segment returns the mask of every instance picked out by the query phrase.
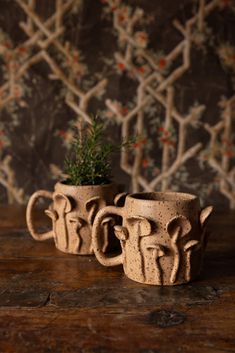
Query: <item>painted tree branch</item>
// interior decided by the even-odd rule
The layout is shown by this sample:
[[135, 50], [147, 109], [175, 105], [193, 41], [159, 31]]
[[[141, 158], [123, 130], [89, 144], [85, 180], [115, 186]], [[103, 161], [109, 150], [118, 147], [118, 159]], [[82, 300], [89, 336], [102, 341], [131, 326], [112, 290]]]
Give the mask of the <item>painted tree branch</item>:
[[[133, 191], [138, 191], [140, 187], [149, 190], [160, 189], [164, 191], [168, 189], [170, 185], [169, 182], [175, 174], [188, 160], [197, 156], [203, 144], [199, 142], [192, 146], [187, 146], [186, 141], [188, 128], [196, 124], [205, 108], [202, 104], [195, 108], [192, 112], [185, 116], [178, 112], [174, 99], [174, 85], [184, 74], [190, 67], [191, 63], [190, 61], [191, 51], [193, 44], [193, 39], [192, 32], [196, 25], [203, 32], [205, 18], [215, 9], [218, 4], [218, 0], [213, 0], [207, 4], [202, 0], [199, 1], [199, 5], [198, 12], [183, 25], [176, 20], [173, 23], [183, 36], [182, 40], [163, 58], [163, 65], [173, 62], [182, 55], [182, 63], [167, 75], [163, 76], [158, 62], [152, 53], [147, 47], [147, 38], [145, 43], [136, 41], [140, 32], [135, 29], [135, 24], [139, 24], [143, 17], [143, 12], [139, 11], [137, 17], [136, 12], [130, 12], [127, 24], [120, 21], [125, 10], [121, 2], [115, 7], [115, 11], [112, 12], [114, 4], [112, 0], [106, 0], [105, 5], [113, 15], [113, 27], [118, 39], [119, 47], [114, 57], [121, 70], [130, 72], [132, 79], [136, 81], [138, 85], [134, 96], [137, 98], [135, 106], [127, 114], [123, 114], [118, 107], [118, 104], [108, 99], [106, 101], [106, 106], [113, 114], [117, 122], [122, 125], [122, 138], [128, 139], [132, 132], [131, 127], [134, 121], [137, 135], [143, 130], [147, 117], [145, 113], [145, 108], [152, 103], [153, 99], [159, 104], [165, 108], [165, 121], [163, 125], [164, 130], [167, 131], [176, 123], [178, 124], [177, 146], [174, 160], [172, 160], [171, 151], [171, 146], [166, 143], [162, 145], [161, 160], [160, 173], [151, 180], [146, 180], [143, 176], [141, 170], [141, 164], [143, 157], [143, 145], [139, 144], [134, 153], [134, 160], [130, 161], [128, 153], [123, 150], [121, 158], [121, 166], [123, 170], [131, 176]], [[146, 71], [145, 75], [141, 74], [135, 64], [137, 56], [145, 60]], [[144, 32], [142, 35], [144, 39]]]

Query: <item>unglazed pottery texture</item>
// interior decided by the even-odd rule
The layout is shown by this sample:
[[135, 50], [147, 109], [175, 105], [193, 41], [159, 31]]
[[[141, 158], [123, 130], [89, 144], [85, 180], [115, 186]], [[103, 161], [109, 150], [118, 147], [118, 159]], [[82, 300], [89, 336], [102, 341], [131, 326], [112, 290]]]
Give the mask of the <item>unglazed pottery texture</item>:
[[[102, 208], [107, 205], [112, 205], [115, 201], [116, 205], [122, 199], [123, 194], [117, 194], [118, 192], [116, 184], [81, 186], [73, 186], [62, 183], [56, 183], [53, 193], [48, 191], [40, 190], [34, 193], [31, 197], [28, 204], [26, 215], [28, 228], [33, 238], [37, 240], [45, 240], [50, 238], [54, 238], [55, 244], [58, 249], [67, 253], [83, 255], [88, 255], [93, 253], [91, 241], [91, 229], [96, 213]], [[46, 233], [41, 234], [36, 231], [33, 220], [33, 209], [36, 202], [39, 197], [51, 198], [53, 202], [45, 212], [52, 220], [52, 230]], [[102, 250], [105, 252], [109, 242], [109, 236], [112, 232], [109, 232], [110, 223], [114, 221], [112, 217], [107, 217], [103, 219], [102, 226], [103, 231], [102, 240]]]
[[[93, 231], [93, 246], [96, 257], [104, 266], [111, 266], [123, 264], [124, 271], [127, 277], [138, 282], [155, 285], [175, 285], [189, 282], [195, 278], [199, 273], [201, 268], [203, 255], [207, 239], [206, 222], [212, 211], [211, 205], [201, 211], [199, 200], [196, 196], [190, 194], [167, 192], [165, 193], [140, 193], [129, 195], [126, 198], [124, 207], [116, 207], [110, 206], [103, 209], [98, 213], [94, 222]], [[112, 214], [117, 214], [123, 218], [123, 226], [115, 226], [115, 234], [120, 241], [122, 250], [122, 254], [113, 258], [107, 258], [102, 251], [102, 243], [103, 231], [100, 226], [104, 218]]]

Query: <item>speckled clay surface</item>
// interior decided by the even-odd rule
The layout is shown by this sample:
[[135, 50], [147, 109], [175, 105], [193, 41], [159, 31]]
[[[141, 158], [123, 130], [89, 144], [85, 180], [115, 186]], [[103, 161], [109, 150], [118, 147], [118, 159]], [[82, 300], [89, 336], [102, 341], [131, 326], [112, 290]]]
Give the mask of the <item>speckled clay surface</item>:
[[[102, 208], [107, 205], [112, 205], [118, 192], [116, 184], [98, 185], [92, 186], [73, 186], [62, 183], [56, 183], [53, 193], [48, 191], [40, 190], [34, 193], [31, 197], [28, 204], [26, 214], [27, 224], [30, 232], [33, 238], [40, 241], [45, 239], [54, 238], [55, 244], [58, 249], [67, 253], [83, 255], [88, 255], [93, 253], [91, 241], [91, 232], [92, 226], [96, 213]], [[36, 202], [39, 197], [51, 198], [53, 201], [49, 209], [44, 212], [52, 219], [52, 230], [46, 233], [41, 234], [36, 231], [33, 221], [33, 209]], [[102, 250], [105, 251], [109, 241], [109, 227], [113, 220], [111, 217], [105, 217], [102, 222]], [[116, 197], [117, 201], [121, 197]]]
[[[207, 236], [206, 229], [206, 222], [212, 211], [211, 205], [201, 210], [198, 197], [190, 194], [169, 192], [163, 193], [141, 193], [129, 195], [126, 198], [124, 207], [106, 207], [99, 212], [95, 219], [93, 229], [93, 246], [96, 257], [104, 266], [111, 266], [122, 264], [126, 275], [132, 280], [147, 284], [158, 285], [175, 285], [185, 283], [194, 279], [200, 272]], [[101, 244], [102, 232], [100, 225], [105, 217], [111, 214], [117, 214], [123, 217], [123, 226], [115, 226], [115, 233], [120, 241], [122, 249], [122, 254], [113, 258], [109, 258], [104, 255]]]

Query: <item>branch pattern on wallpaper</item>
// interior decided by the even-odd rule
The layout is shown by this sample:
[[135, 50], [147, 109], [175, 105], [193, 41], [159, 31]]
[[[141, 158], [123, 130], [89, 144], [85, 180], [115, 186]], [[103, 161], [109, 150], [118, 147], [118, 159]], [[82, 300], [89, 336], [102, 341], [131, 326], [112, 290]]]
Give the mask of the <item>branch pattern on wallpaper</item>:
[[[90, 99], [94, 96], [102, 94], [104, 88], [107, 83], [107, 79], [102, 79], [95, 85], [86, 92], [82, 91], [76, 81], [78, 76], [84, 72], [84, 67], [79, 62], [79, 51], [69, 43], [60, 40], [59, 37], [65, 30], [63, 26], [63, 16], [76, 5], [79, 6], [79, 1], [75, 0], [64, 1], [56, 0], [56, 11], [45, 21], [41, 20], [35, 11], [36, 1], [29, 0], [28, 2], [21, 0], [16, 0], [20, 8], [24, 11], [27, 16], [26, 22], [20, 22], [19, 25], [29, 38], [14, 49], [11, 41], [5, 33], [0, 33], [1, 42], [0, 47], [0, 54], [4, 59], [3, 69], [6, 81], [0, 88], [0, 109], [6, 108], [12, 113], [17, 109], [17, 105], [23, 106], [27, 105], [22, 98], [27, 94], [27, 87], [24, 81], [30, 67], [42, 61], [46, 62], [51, 70], [51, 73], [48, 78], [52, 80], [60, 80], [66, 88], [64, 98], [66, 103], [78, 116], [77, 122], [81, 125], [84, 122], [90, 123], [90, 118], [87, 112], [87, 106]], [[7, 155], [7, 158], [3, 159], [0, 166], [0, 184], [7, 189], [9, 202], [24, 203], [23, 190], [16, 187], [16, 180], [14, 172], [10, 166], [11, 157]], [[59, 65], [49, 53], [48, 48], [53, 45], [62, 59]], [[0, 147], [8, 147], [10, 143], [9, 139], [6, 144], [2, 139]], [[37, 49], [36, 53], [32, 55], [32, 49]], [[4, 135], [4, 129], [2, 129], [0, 134]], [[3, 140], [8, 140], [5, 136]]]
[[[231, 208], [235, 208], [235, 173], [232, 122], [235, 108], [235, 95], [220, 100], [221, 113], [214, 125], [203, 122], [201, 116], [206, 113], [206, 106], [201, 102], [190, 107], [187, 113], [181, 114], [175, 98], [177, 83], [192, 67], [191, 57], [193, 47], [206, 45], [206, 38], [211, 35], [206, 22], [208, 15], [227, 6], [233, 15], [235, 11], [232, 1], [224, 0], [198, 1], [196, 13], [183, 24], [175, 18], [173, 25], [182, 37], [178, 44], [168, 53], [156, 52], [148, 48], [149, 40], [146, 28], [151, 20], [142, 9], [129, 7], [124, 1], [112, 0], [101, 0], [104, 16], [110, 22], [111, 30], [117, 41], [117, 49], [111, 61], [105, 60], [106, 69], [114, 70], [119, 76], [126, 75], [134, 83], [133, 98], [129, 106], [123, 106], [122, 102], [109, 98], [108, 78], [98, 75], [95, 83], [84, 91], [78, 78], [90, 73], [83, 60], [81, 52], [63, 37], [66, 32], [64, 17], [77, 7], [82, 6], [82, 0], [55, 0], [55, 12], [45, 20], [39, 17], [36, 10], [36, 0], [15, 0], [27, 19], [18, 24], [28, 38], [25, 42], [14, 48], [12, 42], [6, 33], [0, 31], [0, 55], [3, 60], [1, 65], [4, 81], [0, 89], [0, 108], [3, 114], [6, 108], [15, 120], [17, 108], [26, 106], [24, 99], [30, 89], [27, 85], [28, 70], [34, 65], [40, 62], [46, 63], [50, 71], [48, 80], [59, 80], [64, 88], [64, 101], [77, 116], [73, 124], [80, 126], [91, 121], [88, 114], [89, 104], [92, 99], [103, 99], [103, 115], [106, 121], [120, 125], [123, 141], [137, 135], [132, 154], [123, 149], [121, 153], [121, 168], [131, 177], [132, 191], [147, 190], [167, 190], [173, 186], [177, 189], [176, 175], [182, 183], [188, 178], [187, 162], [191, 160], [197, 161], [198, 168], [210, 168], [215, 176], [212, 184], [206, 189], [204, 197], [215, 188], [228, 200]], [[8, 153], [11, 143], [5, 133], [3, 124], [0, 124], [0, 184], [7, 190], [9, 202], [23, 203], [26, 196], [18, 186], [14, 171], [11, 166], [11, 157]], [[235, 49], [228, 43], [224, 43], [218, 48], [216, 53], [223, 66], [231, 70], [235, 75]], [[200, 141], [188, 141], [187, 132], [191, 129], [197, 129], [199, 125], [207, 132], [209, 143], [206, 149]], [[154, 128], [155, 135], [151, 136], [152, 144], [145, 128], [147, 119]], [[164, 113], [164, 119], [157, 119], [154, 106], [160, 106]], [[73, 136], [71, 129], [63, 133], [64, 142], [70, 142]], [[161, 157], [158, 167], [152, 156], [153, 152]], [[59, 174], [61, 169], [52, 163], [52, 172]], [[194, 183], [194, 188], [198, 189], [198, 184]], [[49, 50], [52, 46], [54, 53]]]
[[[160, 137], [162, 144], [162, 156], [161, 165], [155, 177], [151, 180], [143, 178], [142, 167], [144, 162], [149, 164], [149, 160], [143, 159], [143, 152], [144, 144], [139, 143], [135, 154], [134, 163], [129, 164], [127, 151], [122, 152], [121, 166], [132, 178], [133, 191], [138, 191], [140, 187], [149, 191], [157, 189], [164, 191], [170, 188], [171, 178], [189, 159], [197, 156], [201, 159], [206, 159], [211, 168], [216, 172], [219, 184], [219, 191], [229, 200], [231, 208], [235, 208], [235, 191], [234, 166], [231, 166], [231, 160], [234, 156], [234, 148], [232, 144], [232, 118], [235, 95], [224, 102], [220, 121], [216, 126], [212, 127], [207, 124], [203, 125], [210, 135], [210, 144], [206, 154], [200, 142], [186, 148], [186, 138], [188, 127], [197, 125], [204, 110], [205, 105], [198, 105], [190, 109], [190, 113], [184, 116], [178, 112], [174, 97], [174, 85], [191, 67], [191, 49], [196, 44], [201, 45], [200, 37], [207, 28], [205, 24], [206, 17], [213, 11], [218, 10], [220, 6], [224, 6], [222, 1], [215, 0], [205, 4], [204, 0], [199, 0], [198, 12], [183, 25], [177, 20], [173, 21], [174, 26], [182, 35], [182, 40], [166, 56], [157, 56], [147, 48], [148, 38], [146, 32], [134, 31], [134, 27], [137, 21], [141, 22], [144, 13], [139, 9], [132, 11], [113, 0], [103, 0], [104, 4], [113, 15], [113, 27], [118, 35], [119, 51], [115, 55], [118, 68], [123, 71], [127, 69], [138, 83], [136, 91], [136, 104], [131, 111], [126, 114], [119, 110], [120, 103], [106, 100], [106, 105], [114, 114], [116, 121], [122, 124], [122, 134], [124, 139], [129, 137], [131, 120], [136, 119], [136, 133], [140, 135], [144, 128], [144, 108], [151, 104], [149, 100], [154, 99], [154, 104], [160, 103], [165, 109], [165, 119], [163, 125], [159, 127]], [[172, 121], [178, 124], [178, 136], [171, 138]], [[218, 151], [218, 142], [219, 132], [222, 136], [222, 140], [228, 145], [226, 149], [222, 148]], [[175, 67], [174, 63], [181, 55], [183, 63]], [[174, 158], [171, 157], [171, 151], [177, 142], [176, 152]], [[174, 66], [174, 70], [168, 70], [166, 75], [164, 71], [170, 65]], [[139, 66], [134, 65], [134, 62], [141, 62]]]

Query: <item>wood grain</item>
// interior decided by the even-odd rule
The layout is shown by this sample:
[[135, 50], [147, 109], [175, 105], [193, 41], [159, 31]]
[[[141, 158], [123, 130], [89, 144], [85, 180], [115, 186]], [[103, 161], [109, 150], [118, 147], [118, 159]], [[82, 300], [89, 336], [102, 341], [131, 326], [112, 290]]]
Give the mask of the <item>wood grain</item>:
[[[35, 242], [26, 231], [24, 209], [9, 208], [0, 207], [0, 353], [50, 353], [105, 353], [116, 352], [120, 353], [207, 352], [211, 353], [228, 352], [235, 352], [235, 243], [234, 239], [235, 213], [214, 216], [211, 221], [211, 237], [206, 254], [203, 272], [198, 280], [188, 285], [169, 287], [148, 286], [133, 282], [125, 277], [121, 267], [109, 268], [102, 267], [92, 256], [83, 256], [67, 255], [55, 249], [53, 241]], [[37, 218], [38, 226], [45, 224], [39, 211]]]

